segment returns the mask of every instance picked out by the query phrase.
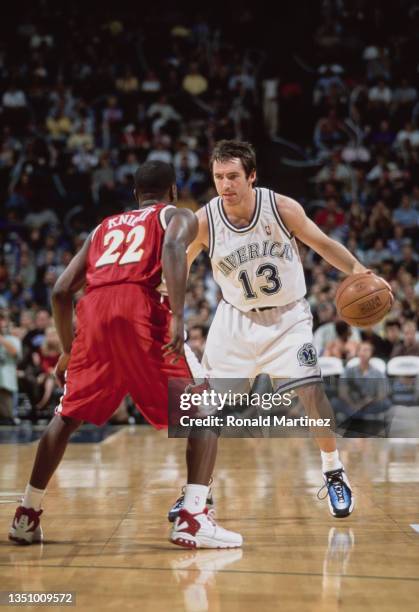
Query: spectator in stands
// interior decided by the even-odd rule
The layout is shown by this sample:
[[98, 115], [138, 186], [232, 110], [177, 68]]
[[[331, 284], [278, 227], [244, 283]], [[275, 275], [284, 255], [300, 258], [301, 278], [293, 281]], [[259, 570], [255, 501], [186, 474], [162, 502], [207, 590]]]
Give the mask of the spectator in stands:
[[23, 350], [23, 359], [26, 359], [31, 356], [33, 352], [39, 352], [40, 348], [44, 341], [46, 329], [51, 325], [51, 318], [49, 312], [46, 310], [39, 310], [35, 316], [35, 327], [26, 334], [22, 340]]
[[403, 194], [400, 205], [393, 213], [393, 219], [394, 223], [398, 224], [405, 228], [417, 228], [419, 225], [419, 212], [412, 207], [411, 199], [409, 194]]
[[401, 259], [402, 255], [401, 251], [402, 251], [403, 242], [404, 238], [404, 229], [402, 225], [393, 225], [393, 234], [392, 238], [388, 240], [387, 244], [387, 248], [390, 250], [392, 258], [397, 261]]
[[202, 75], [199, 70], [199, 65], [193, 61], [188, 72], [184, 78], [182, 84], [183, 89], [188, 93], [193, 96], [200, 96], [206, 92], [208, 88], [208, 82], [205, 76]]
[[314, 143], [319, 150], [330, 151], [337, 147], [341, 146], [349, 140], [349, 132], [343, 121], [338, 118], [336, 111], [333, 109], [329, 111], [327, 116], [319, 119], [315, 127], [314, 134]]
[[335, 197], [329, 197], [326, 202], [326, 208], [320, 210], [316, 213], [315, 218], [315, 222], [325, 233], [330, 234], [330, 232], [343, 225], [345, 220], [344, 212], [338, 207], [338, 203]]
[[141, 84], [141, 90], [143, 94], [147, 97], [150, 102], [154, 101], [160, 92], [162, 88], [161, 82], [158, 76], [154, 70], [149, 70]]
[[147, 161], [163, 161], [167, 163], [171, 164], [173, 160], [173, 155], [170, 149], [169, 142], [165, 139], [160, 137], [155, 139], [154, 146], [149, 152], [147, 156]]
[[[373, 240], [377, 238], [385, 240], [391, 237], [393, 232], [393, 224], [390, 211], [383, 201], [381, 200], [375, 204], [370, 213], [368, 220], [368, 230], [364, 230], [365, 236]], [[374, 251], [376, 252], [369, 255], [376, 259], [381, 257], [381, 261], [390, 257], [389, 251], [385, 248], [384, 243], [378, 245], [374, 245]]]
[[45, 409], [53, 396], [53, 392], [57, 387], [54, 375], [54, 370], [61, 352], [61, 348], [59, 338], [56, 330], [53, 326], [46, 329], [44, 341], [40, 348], [39, 353], [34, 353], [33, 357], [34, 365], [39, 368], [39, 373], [37, 377], [37, 381], [41, 389], [41, 397], [35, 408], [40, 410]]
[[138, 157], [135, 153], [130, 152], [127, 155], [124, 163], [117, 168], [116, 173], [116, 178], [118, 182], [123, 183], [127, 177], [133, 177], [139, 165]]
[[419, 130], [415, 128], [412, 122], [408, 121], [404, 126], [397, 134], [396, 139], [395, 146], [401, 151], [406, 148], [407, 143], [410, 147], [414, 148], [419, 146]]
[[374, 147], [381, 148], [391, 147], [394, 141], [396, 136], [395, 132], [391, 129], [389, 120], [381, 120], [380, 124], [378, 129], [372, 131], [369, 136], [369, 141]]
[[146, 116], [152, 120], [152, 130], [153, 134], [157, 134], [161, 131], [166, 130], [170, 122], [178, 124], [181, 119], [181, 116], [168, 101], [167, 96], [162, 94], [157, 101], [150, 105], [147, 111]]
[[400, 339], [401, 333], [401, 325], [399, 321], [392, 319], [388, 319], [384, 325], [384, 337], [381, 346], [374, 351], [374, 355], [381, 358], [385, 360], [389, 360], [394, 349], [394, 348], [398, 343]]
[[318, 183], [330, 182], [339, 183], [348, 187], [351, 185], [352, 181], [353, 171], [349, 164], [342, 163], [342, 159], [340, 151], [334, 151], [331, 156], [330, 159], [316, 175], [315, 180]]
[[406, 77], [402, 77], [400, 84], [394, 91], [393, 94], [392, 113], [396, 120], [400, 123], [411, 115], [412, 108], [418, 96], [416, 88], [412, 85]]
[[191, 348], [199, 360], [201, 362], [205, 347], [206, 340], [208, 333], [208, 327], [205, 325], [194, 325], [189, 328], [188, 339], [188, 343]]
[[173, 161], [173, 163], [177, 172], [181, 169], [183, 162], [186, 166], [189, 170], [194, 170], [199, 164], [199, 158], [195, 151], [189, 149], [188, 145], [186, 143], [182, 143], [179, 145], [179, 149], [175, 155]]
[[412, 278], [417, 278], [418, 274], [418, 256], [415, 252], [411, 243], [410, 239], [404, 239], [398, 258], [398, 270], [405, 270], [410, 274]]
[[98, 205], [102, 199], [102, 201], [109, 201], [109, 197], [115, 189], [115, 173], [113, 167], [111, 166], [109, 153], [107, 151], [100, 156], [99, 165], [94, 171], [92, 175], [92, 195], [94, 202]]
[[359, 342], [351, 338], [352, 334], [352, 328], [344, 321], [337, 321], [335, 324], [336, 338], [328, 343], [325, 348], [323, 355], [337, 357], [345, 361], [346, 361], [357, 355], [356, 354], [359, 346]]
[[357, 353], [359, 360], [359, 364], [354, 366], [345, 367], [344, 371], [339, 380], [339, 398], [332, 398], [332, 404], [336, 413], [342, 412], [346, 417], [350, 416], [358, 419], [362, 419], [367, 415], [384, 412], [390, 409], [391, 405], [389, 398], [389, 388], [386, 375], [371, 365], [370, 360], [373, 354], [373, 348], [371, 344], [367, 342], [362, 342], [359, 346]]
[[374, 109], [378, 109], [384, 107], [388, 108], [392, 101], [392, 91], [384, 79], [380, 79], [376, 85], [370, 88], [369, 92], [368, 97], [370, 104]]
[[0, 311], [0, 425], [14, 425], [13, 412], [13, 406], [14, 394], [18, 391], [17, 376], [17, 363], [21, 355], [21, 342], [17, 336], [11, 334], [8, 314], [4, 311]]
[[405, 322], [402, 327], [403, 335], [403, 339], [395, 345], [391, 353], [391, 358], [399, 356], [419, 356], [419, 343], [416, 338], [417, 327], [415, 321], [411, 320]]
[[391, 259], [391, 254], [389, 249], [385, 248], [384, 244], [384, 240], [381, 238], [377, 238], [374, 243], [374, 247], [366, 251], [364, 258], [364, 262], [367, 267], [379, 266], [383, 261], [387, 259]]

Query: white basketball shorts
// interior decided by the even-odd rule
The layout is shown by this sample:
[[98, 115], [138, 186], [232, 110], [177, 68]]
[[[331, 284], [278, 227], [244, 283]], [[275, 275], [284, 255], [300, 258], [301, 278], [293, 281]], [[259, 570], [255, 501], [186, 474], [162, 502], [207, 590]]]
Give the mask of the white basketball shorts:
[[268, 374], [274, 381], [274, 390], [283, 391], [322, 380], [316, 352], [313, 344], [312, 315], [308, 302], [303, 298], [284, 306], [253, 312], [243, 312], [221, 299], [209, 331], [202, 363], [208, 378], [213, 379], [221, 378], [238, 379], [253, 379], [260, 373]]

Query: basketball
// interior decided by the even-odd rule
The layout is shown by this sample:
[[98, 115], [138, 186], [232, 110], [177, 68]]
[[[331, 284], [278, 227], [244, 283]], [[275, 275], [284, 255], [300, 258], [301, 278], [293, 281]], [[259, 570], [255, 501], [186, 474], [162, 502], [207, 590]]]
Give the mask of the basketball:
[[339, 318], [351, 325], [358, 327], [369, 327], [381, 321], [391, 308], [392, 304], [392, 295], [384, 280], [374, 274], [366, 273], [352, 274], [344, 280], [338, 287], [336, 295], [336, 305]]

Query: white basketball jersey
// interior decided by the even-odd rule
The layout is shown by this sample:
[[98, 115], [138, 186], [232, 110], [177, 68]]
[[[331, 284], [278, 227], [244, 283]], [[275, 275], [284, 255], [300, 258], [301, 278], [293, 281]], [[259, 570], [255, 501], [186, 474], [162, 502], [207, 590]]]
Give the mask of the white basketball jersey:
[[255, 188], [256, 196], [256, 204], [254, 213], [249, 225], [241, 228], [235, 227], [228, 219], [223, 207], [222, 197], [218, 197], [211, 200], [206, 206], [209, 228], [209, 250], [214, 278], [220, 287], [224, 300], [244, 312], [257, 308], [283, 306], [302, 298], [306, 293], [305, 277], [296, 242], [282, 221], [276, 205], [274, 192], [264, 188]]

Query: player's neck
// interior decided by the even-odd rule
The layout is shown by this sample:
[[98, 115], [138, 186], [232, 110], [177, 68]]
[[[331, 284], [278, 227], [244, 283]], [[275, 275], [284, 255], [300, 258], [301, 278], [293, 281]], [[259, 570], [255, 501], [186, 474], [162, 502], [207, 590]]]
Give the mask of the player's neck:
[[139, 202], [139, 209], [140, 209], [151, 206], [157, 204], [162, 203], [163, 200], [161, 199], [149, 198], [151, 199], [146, 199]]
[[254, 214], [255, 209], [256, 205], [256, 193], [254, 189], [250, 189], [245, 195], [242, 199], [234, 203], [229, 203], [223, 200], [223, 207], [226, 214], [228, 218], [231, 218], [231, 220], [236, 220], [238, 219], [250, 222]]

